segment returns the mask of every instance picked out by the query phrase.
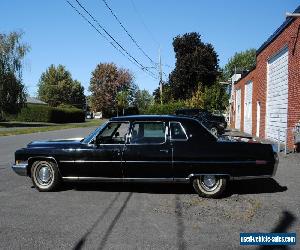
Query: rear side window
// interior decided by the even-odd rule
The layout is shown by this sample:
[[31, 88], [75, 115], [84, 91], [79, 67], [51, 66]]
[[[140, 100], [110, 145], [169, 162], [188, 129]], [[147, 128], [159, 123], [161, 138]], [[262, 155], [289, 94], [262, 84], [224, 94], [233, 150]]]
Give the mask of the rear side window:
[[166, 127], [164, 122], [135, 122], [132, 127], [132, 130], [130, 143], [133, 144], [160, 144], [165, 142], [165, 135]]
[[199, 121], [195, 120], [187, 120], [183, 122], [182, 123], [183, 127], [184, 127], [186, 132], [190, 139], [188, 140], [196, 141], [200, 143], [211, 142], [216, 141], [216, 138], [206, 129], [203, 126]]
[[170, 122], [170, 130], [171, 140], [187, 140], [188, 138], [186, 134], [185, 130], [181, 124], [182, 123], [176, 122]]

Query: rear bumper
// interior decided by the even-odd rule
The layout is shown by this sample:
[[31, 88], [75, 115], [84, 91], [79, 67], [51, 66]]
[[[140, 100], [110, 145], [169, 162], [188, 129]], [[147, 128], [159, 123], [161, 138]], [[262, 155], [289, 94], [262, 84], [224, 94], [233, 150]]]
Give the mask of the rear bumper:
[[14, 164], [13, 163], [12, 168], [14, 171], [16, 173], [21, 176], [27, 176], [28, 174], [27, 175], [27, 170], [28, 164]]

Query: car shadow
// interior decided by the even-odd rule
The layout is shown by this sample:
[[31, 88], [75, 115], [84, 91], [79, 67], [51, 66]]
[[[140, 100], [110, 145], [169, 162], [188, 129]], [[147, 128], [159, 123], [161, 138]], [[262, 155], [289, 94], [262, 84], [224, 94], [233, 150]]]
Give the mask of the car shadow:
[[265, 179], [261, 179], [241, 180], [231, 181], [228, 186], [227, 193], [228, 197], [234, 194], [244, 195], [242, 194], [251, 194], [268, 193], [272, 193], [285, 192], [288, 188], [285, 186], [281, 186], [277, 181], [272, 178], [267, 178]]
[[[272, 230], [271, 229], [271, 233], [286, 233], [290, 231], [290, 229], [295, 222], [297, 221], [297, 217], [292, 212], [285, 210], [286, 211], [282, 211], [282, 215], [280, 216], [279, 220]], [[258, 248], [258, 250], [263, 250], [280, 249], [287, 250], [291, 249], [291, 247], [287, 245], [263, 245]]]
[[[196, 193], [191, 184], [157, 183], [107, 183], [85, 182], [81, 182], [79, 183], [66, 183], [61, 187], [60, 191], [74, 190], [83, 191], [91, 191], [114, 192], [121, 192], [142, 193], [165, 194], [194, 194]], [[230, 181], [227, 190], [223, 197], [229, 197], [235, 194], [243, 195], [244, 194], [274, 193], [283, 192], [287, 190], [287, 186], [282, 186], [275, 180], [271, 178], [267, 179], [258, 179], [248, 180]]]

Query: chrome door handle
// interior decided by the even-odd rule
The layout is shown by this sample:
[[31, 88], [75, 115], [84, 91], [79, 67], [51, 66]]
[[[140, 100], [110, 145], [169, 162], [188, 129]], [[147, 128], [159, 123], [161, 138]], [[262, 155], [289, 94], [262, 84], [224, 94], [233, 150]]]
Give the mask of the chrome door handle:
[[167, 149], [161, 149], [160, 152], [168, 153], [170, 151]]

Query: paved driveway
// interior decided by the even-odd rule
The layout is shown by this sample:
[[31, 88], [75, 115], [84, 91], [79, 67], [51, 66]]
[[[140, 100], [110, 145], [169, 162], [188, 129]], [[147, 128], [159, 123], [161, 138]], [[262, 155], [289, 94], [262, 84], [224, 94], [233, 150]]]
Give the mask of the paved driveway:
[[299, 155], [282, 156], [277, 176], [274, 180], [244, 181], [232, 183], [225, 198], [216, 200], [199, 198], [189, 185], [133, 184], [82, 184], [66, 186], [62, 191], [51, 193], [39, 193], [32, 186], [30, 179], [18, 176], [9, 168], [13, 160], [13, 154], [16, 149], [24, 146], [32, 140], [53, 138], [81, 137], [89, 133], [92, 128], [73, 129], [7, 137], [0, 137], [0, 249], [142, 249], [230, 249], [239, 247], [239, 232], [297, 232], [299, 239], [300, 191], [300, 159]]

